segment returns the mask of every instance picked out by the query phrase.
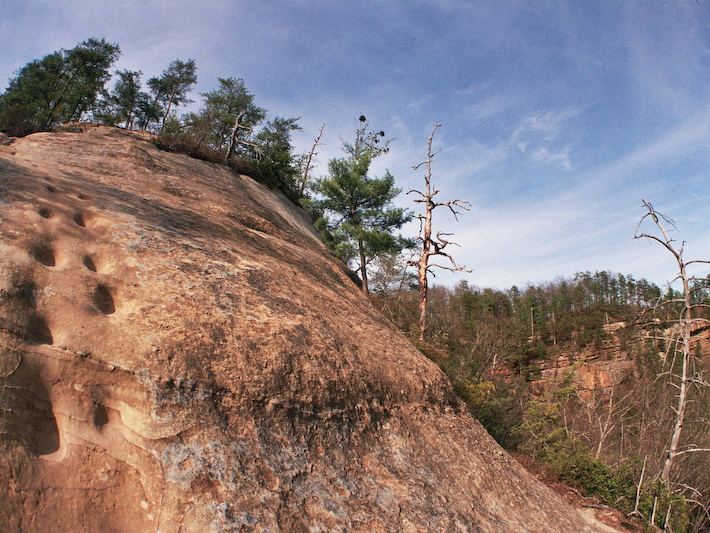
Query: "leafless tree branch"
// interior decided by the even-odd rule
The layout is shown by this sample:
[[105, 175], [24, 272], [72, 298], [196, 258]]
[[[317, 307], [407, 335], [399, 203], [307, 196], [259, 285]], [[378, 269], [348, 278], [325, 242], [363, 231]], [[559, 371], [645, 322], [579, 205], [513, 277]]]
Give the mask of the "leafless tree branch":
[[318, 146], [322, 146], [326, 143], [320, 143], [325, 125], [324, 123], [320, 128], [317, 136], [308, 153], [303, 160], [301, 168], [301, 173], [299, 185], [299, 192], [302, 196], [309, 181], [309, 175], [315, 166], [315, 158], [318, 154], [317, 150]]
[[[672, 408], [674, 415], [674, 422], [664, 464], [660, 475], [661, 479], [668, 481], [670, 472], [676, 457], [684, 454], [710, 450], [706, 448], [700, 448], [693, 444], [681, 449], [680, 444], [687, 406], [691, 401], [688, 396], [691, 385], [705, 384], [704, 379], [699, 383], [694, 369], [694, 361], [691, 352], [691, 339], [694, 325], [698, 319], [693, 319], [693, 312], [697, 307], [690, 298], [693, 292], [690, 282], [699, 279], [688, 274], [687, 267], [694, 264], [710, 264], [710, 262], [701, 260], [685, 261], [683, 256], [685, 241], [678, 247], [670, 235], [671, 231], [678, 231], [674, 221], [654, 209], [651, 203], [641, 200], [646, 213], [641, 217], [634, 236], [638, 239], [642, 238], [658, 243], [675, 257], [677, 268], [677, 274], [671, 283], [680, 281], [682, 285], [681, 298], [672, 298], [666, 301], [660, 300], [658, 305], [673, 303], [681, 305], [675, 325], [663, 334], [667, 341], [666, 363], [668, 363], [668, 355], [672, 355], [668, 370], [662, 374], [668, 376], [670, 385], [677, 389], [676, 403]], [[640, 232], [641, 225], [647, 221], [651, 222], [655, 228], [654, 233]]]
[[[442, 125], [436, 124], [427, 139], [427, 156], [425, 160], [412, 166], [415, 171], [424, 166], [426, 167], [424, 190], [411, 190], [406, 194], [414, 194], [419, 196], [412, 201], [424, 204], [424, 213], [416, 216], [420, 223], [420, 228], [418, 240], [421, 244], [421, 251], [417, 261], [410, 261], [409, 265], [416, 265], [418, 269], [419, 287], [419, 339], [423, 342], [425, 337], [426, 327], [426, 313], [428, 294], [428, 275], [436, 276], [431, 269], [438, 268], [450, 271], [460, 271], [471, 272], [463, 266], [459, 266], [451, 255], [443, 250], [450, 244], [457, 246], [459, 245], [446, 239], [451, 233], [437, 232], [435, 237], [432, 237], [432, 221], [434, 209], [438, 207], [447, 207], [458, 222], [458, 216], [463, 211], [469, 211], [471, 206], [470, 202], [459, 199], [451, 200], [447, 202], [437, 202], [433, 199], [440, 191], [431, 185], [432, 169], [432, 160], [441, 150], [432, 151], [432, 143], [436, 130]], [[431, 263], [429, 259], [435, 256], [445, 257], [450, 262], [449, 266]]]

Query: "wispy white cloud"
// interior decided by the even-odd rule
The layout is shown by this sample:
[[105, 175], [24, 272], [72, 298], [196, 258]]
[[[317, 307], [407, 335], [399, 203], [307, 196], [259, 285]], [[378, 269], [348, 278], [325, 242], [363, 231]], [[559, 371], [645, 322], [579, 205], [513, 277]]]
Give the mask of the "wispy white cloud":
[[554, 153], [546, 147], [538, 147], [531, 151], [530, 155], [531, 159], [537, 163], [544, 164], [558, 164], [566, 170], [570, 170], [572, 166], [570, 158], [570, 147], [567, 146]]
[[[520, 199], [503, 212], [479, 206], [472, 215], [465, 230], [459, 232], [460, 242], [467, 244], [462, 250], [462, 261], [475, 266], [474, 279], [478, 285], [504, 288], [523, 279], [532, 281], [550, 279], [558, 274], [570, 276], [580, 270], [610, 270], [649, 278], [661, 283], [673, 277], [674, 267], [662, 251], [633, 240], [633, 234], [641, 214], [640, 199], [659, 199], [659, 208], [682, 222], [680, 239], [688, 239], [688, 257], [703, 258], [710, 240], [710, 230], [705, 219], [697, 220], [698, 205], [688, 205], [690, 197], [703, 204], [697, 193], [708, 186], [691, 179], [688, 187], [680, 177], [674, 185], [663, 175], [647, 177], [653, 169], [704, 150], [710, 141], [710, 109], [691, 120], [686, 121], [645, 145], [637, 147], [609, 163], [578, 175], [557, 195], [532, 202]], [[685, 193], [676, 198], [674, 188], [685, 189]], [[526, 272], [519, 271], [523, 264]]]
[[516, 129], [511, 137], [515, 138], [527, 132], [536, 132], [541, 134], [544, 140], [553, 140], [558, 134], [563, 124], [569, 119], [578, 115], [580, 111], [573, 108], [568, 108], [563, 110], [557, 111], [546, 110], [533, 113], [523, 118], [520, 125]]
[[427, 94], [420, 97], [412, 100], [407, 103], [407, 109], [414, 112], [420, 112], [432, 104], [433, 97]]
[[559, 146], [558, 140], [564, 127], [569, 120], [579, 115], [581, 110], [571, 107], [558, 111], [545, 110], [529, 114], [519, 121], [510, 137], [511, 144], [524, 154], [528, 154], [534, 162], [542, 164], [556, 164], [568, 170], [572, 167], [570, 155], [571, 148], [567, 145]]
[[525, 97], [518, 92], [509, 88], [497, 87], [490, 82], [475, 83], [454, 92], [456, 107], [464, 116], [475, 124], [492, 119], [501, 119], [505, 120], [508, 114], [515, 109], [525, 105]]
[[[668, 183], [665, 176], [668, 171], [660, 170], [690, 157], [706, 153], [710, 138], [710, 106], [703, 109], [697, 109], [694, 116], [661, 133], [657, 138], [635, 147], [613, 160], [586, 171], [576, 177], [577, 186], [570, 189], [570, 196], [589, 197], [590, 194], [598, 193], [609, 194], [611, 185], [628, 193], [642, 192], [643, 186], [651, 187], [653, 183], [660, 181]], [[641, 187], [630, 187], [625, 183], [631, 180], [640, 180]], [[681, 181], [682, 176], [676, 178]]]

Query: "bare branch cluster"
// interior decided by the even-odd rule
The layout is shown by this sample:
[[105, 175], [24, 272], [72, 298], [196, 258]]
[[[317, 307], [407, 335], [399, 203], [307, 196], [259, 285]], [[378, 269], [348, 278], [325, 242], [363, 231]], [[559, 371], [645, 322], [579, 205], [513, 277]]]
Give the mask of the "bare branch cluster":
[[[704, 324], [708, 321], [701, 317], [693, 317], [694, 312], [707, 305], [701, 303], [693, 303], [692, 294], [705, 287], [707, 279], [694, 277], [688, 273], [688, 266], [702, 264], [710, 264], [710, 261], [700, 260], [687, 261], [683, 258], [685, 241], [678, 246], [670, 233], [678, 230], [673, 220], [655, 210], [651, 203], [641, 200], [646, 212], [640, 220], [634, 236], [637, 240], [643, 238], [660, 244], [676, 259], [677, 273], [669, 285], [678, 281], [682, 284], [681, 298], [670, 297], [666, 299], [660, 298], [654, 309], [672, 304], [680, 307], [675, 325], [663, 332], [661, 337], [666, 339], [667, 349], [665, 357], [668, 370], [658, 375], [668, 377], [671, 385], [677, 390], [675, 405], [670, 407], [674, 414], [674, 423], [660, 478], [667, 481], [676, 457], [689, 453], [702, 452], [710, 452], [710, 448], [703, 448], [691, 443], [681, 447], [681, 442], [687, 407], [690, 402], [689, 395], [692, 387], [705, 387], [709, 384], [696, 369], [695, 361], [691, 351], [691, 337], [700, 324]], [[655, 232], [640, 232], [641, 225], [649, 220], [655, 228]], [[690, 282], [700, 282], [693, 286]]]
[[315, 166], [316, 162], [316, 156], [318, 155], [317, 148], [324, 145], [321, 141], [325, 124], [323, 124], [320, 128], [316, 138], [308, 153], [302, 158], [301, 165], [301, 172], [299, 184], [299, 194], [303, 195], [309, 179], [309, 175]]
[[261, 148], [255, 143], [238, 138], [239, 130], [244, 130], [252, 133], [253, 127], [241, 124], [241, 120], [246, 113], [246, 110], [241, 112], [236, 116], [234, 124], [230, 131], [228, 148], [224, 159], [225, 163], [229, 160], [236, 150], [236, 145], [239, 144], [247, 146], [254, 150], [257, 160], [261, 159], [262, 155]]
[[[441, 124], [436, 124], [427, 139], [427, 156], [425, 160], [412, 166], [415, 171], [424, 166], [426, 170], [424, 178], [424, 190], [411, 189], [407, 194], [417, 195], [413, 201], [424, 205], [424, 212], [414, 216], [420, 223], [419, 236], [415, 239], [421, 244], [421, 250], [418, 258], [407, 263], [418, 268], [419, 286], [419, 338], [423, 342], [426, 328], [426, 309], [428, 293], [428, 274], [435, 268], [453, 271], [472, 272], [463, 265], [459, 265], [446, 249], [449, 245], [460, 246], [447, 238], [453, 234], [439, 231], [434, 236], [432, 228], [433, 211], [438, 207], [445, 207], [452, 213], [457, 221], [460, 214], [464, 211], [469, 211], [471, 207], [470, 202], [460, 199], [445, 201], [436, 201], [435, 197], [440, 191], [431, 185], [433, 159], [441, 150], [432, 151], [433, 136]], [[439, 256], [448, 259], [449, 265], [430, 263], [430, 259], [435, 256]]]

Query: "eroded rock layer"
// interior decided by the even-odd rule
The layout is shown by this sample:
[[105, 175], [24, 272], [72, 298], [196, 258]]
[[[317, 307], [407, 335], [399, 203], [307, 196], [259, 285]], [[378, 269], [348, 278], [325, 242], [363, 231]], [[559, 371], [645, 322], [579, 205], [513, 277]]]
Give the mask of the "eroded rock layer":
[[0, 523], [3, 531], [491, 531], [592, 531], [576, 512], [509, 458], [462, 408], [444, 375], [370, 307], [344, 271], [319, 243], [306, 217], [281, 197], [223, 167], [160, 151], [138, 135], [102, 127], [82, 126], [61, 132], [30, 135], [0, 148]]

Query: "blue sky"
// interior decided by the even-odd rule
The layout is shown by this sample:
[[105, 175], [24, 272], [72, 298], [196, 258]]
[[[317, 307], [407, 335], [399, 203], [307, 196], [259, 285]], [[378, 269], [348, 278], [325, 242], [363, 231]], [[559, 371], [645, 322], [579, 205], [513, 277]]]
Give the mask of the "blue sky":
[[[488, 1], [442, 0], [279, 1], [205, 0], [0, 0], [0, 84], [5, 87], [8, 79], [27, 62], [95, 35], [121, 45], [123, 55], [115, 68], [141, 69], [145, 79], [161, 72], [173, 59], [196, 59], [199, 82], [193, 98], [215, 87], [217, 77], [240, 77], [271, 115], [299, 117], [303, 130], [295, 138], [299, 150], [307, 150], [322, 123], [326, 126], [316, 174], [325, 174], [329, 158], [341, 155], [341, 139], [351, 139], [360, 114], [366, 115], [373, 127], [395, 137], [391, 152], [375, 161], [374, 176], [389, 168], [404, 191], [421, 186], [422, 173], [410, 168], [425, 157], [426, 139], [435, 123], [443, 123], [435, 138], [434, 180], [442, 199], [461, 198], [470, 201], [473, 208], [456, 222], [442, 210], [435, 212], [439, 230], [455, 233], [457, 261], [473, 269], [471, 274], [441, 272], [433, 282], [451, 284], [462, 278], [474, 286], [506, 288], [571, 276], [577, 271], [606, 269], [663, 283], [674, 276], [673, 259], [659, 248], [633, 239], [644, 198], [675, 220], [686, 243], [686, 259], [710, 259], [710, 3], [705, 0]], [[403, 193], [399, 203], [415, 207]], [[416, 226], [404, 231], [414, 236]]]

